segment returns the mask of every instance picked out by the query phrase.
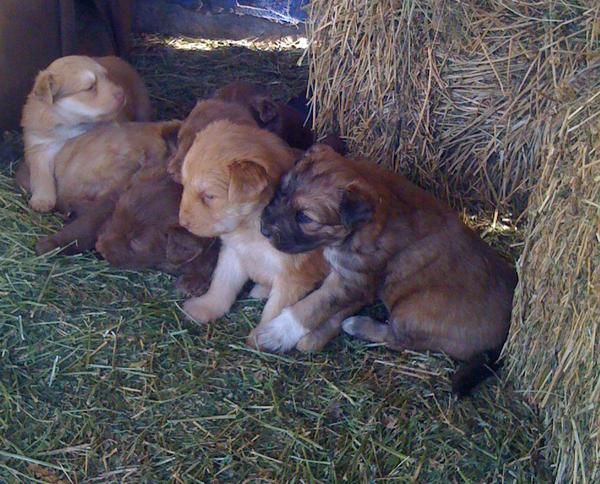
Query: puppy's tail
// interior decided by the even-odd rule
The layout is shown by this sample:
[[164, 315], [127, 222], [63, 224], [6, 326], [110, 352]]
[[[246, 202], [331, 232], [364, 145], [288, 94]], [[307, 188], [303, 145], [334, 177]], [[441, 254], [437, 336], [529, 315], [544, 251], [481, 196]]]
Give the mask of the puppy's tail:
[[474, 388], [481, 382], [490, 377], [496, 375], [497, 371], [502, 367], [503, 361], [498, 359], [501, 351], [496, 349], [482, 352], [477, 354], [470, 359], [459, 366], [451, 378], [452, 386], [452, 391], [457, 397], [461, 398], [469, 395]]

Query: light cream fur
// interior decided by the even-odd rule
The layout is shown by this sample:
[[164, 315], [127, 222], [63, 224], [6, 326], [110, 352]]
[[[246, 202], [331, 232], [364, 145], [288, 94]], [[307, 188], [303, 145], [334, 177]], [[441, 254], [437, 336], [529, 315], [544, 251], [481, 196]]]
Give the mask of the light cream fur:
[[39, 73], [23, 109], [22, 121], [25, 149], [25, 161], [29, 168], [32, 196], [30, 200], [31, 207], [38, 211], [48, 211], [53, 209], [56, 203], [56, 190], [54, 164], [56, 157], [66, 142], [96, 127], [101, 123], [112, 121], [144, 121], [150, 119], [150, 102], [143, 82], [135, 70], [124, 61], [115, 57], [92, 58], [83, 56], [67, 56], [56, 60]]

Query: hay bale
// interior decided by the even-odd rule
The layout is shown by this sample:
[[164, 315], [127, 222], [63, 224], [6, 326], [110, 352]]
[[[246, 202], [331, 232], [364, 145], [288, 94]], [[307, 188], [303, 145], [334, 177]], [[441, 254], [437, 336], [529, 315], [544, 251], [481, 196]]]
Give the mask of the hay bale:
[[544, 135], [550, 128], [549, 121], [580, 89], [587, 89], [600, 75], [598, 67], [598, 10], [593, 0], [574, 5], [561, 2], [442, 2], [434, 0], [343, 0], [334, 2], [315, 0], [311, 2], [309, 29], [310, 77], [316, 109], [315, 127], [322, 133], [334, 127], [347, 137], [351, 148], [405, 174], [457, 206], [478, 205], [490, 209], [511, 209], [518, 214], [523, 211], [540, 163]]
[[512, 331], [507, 349], [511, 374], [529, 401], [540, 408], [548, 426], [547, 458], [553, 463], [557, 481], [588, 482], [600, 481], [600, 368], [598, 363], [600, 307], [598, 298], [600, 222], [600, 148], [598, 123], [600, 116], [600, 11], [596, 0], [568, 3], [563, 1], [529, 2], [443, 2], [432, 0], [339, 0], [312, 0], [309, 27], [310, 84], [313, 90], [314, 126], [321, 133], [337, 128], [348, 140], [351, 149], [403, 173], [457, 207], [511, 211], [523, 221], [529, 215]]
[[593, 97], [571, 109], [566, 116], [559, 136], [554, 139], [548, 151], [538, 184], [531, 195], [525, 245], [519, 264], [521, 280], [516, 296], [512, 330], [507, 348], [512, 377], [516, 377], [528, 402], [543, 410], [548, 428], [550, 446], [548, 452], [558, 482], [600, 482], [600, 244], [600, 121], [591, 118], [600, 114], [600, 90]]

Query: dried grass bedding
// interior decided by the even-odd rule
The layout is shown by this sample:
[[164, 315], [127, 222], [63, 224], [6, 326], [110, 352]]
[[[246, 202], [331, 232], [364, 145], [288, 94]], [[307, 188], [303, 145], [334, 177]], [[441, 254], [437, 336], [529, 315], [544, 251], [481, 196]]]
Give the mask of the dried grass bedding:
[[[4, 133], [0, 149], [0, 479], [9, 482], [339, 482], [393, 481], [454, 482], [546, 481], [551, 477], [541, 454], [544, 444], [542, 425], [529, 404], [516, 392], [511, 381], [489, 381], [470, 399], [454, 401], [447, 376], [453, 364], [443, 356], [393, 352], [341, 336], [319, 354], [272, 355], [255, 352], [244, 345], [245, 336], [258, 319], [261, 307], [257, 301], [241, 298], [229, 314], [216, 323], [199, 328], [183, 319], [177, 305], [183, 299], [173, 292], [169, 276], [152, 271], [118, 271], [89, 253], [71, 258], [56, 253], [37, 257], [33, 250], [36, 238], [57, 228], [59, 219], [31, 212], [10, 178], [16, 161], [22, 156], [20, 134]], [[134, 62], [145, 78], [161, 118], [184, 117], [197, 99], [227, 80], [244, 78], [266, 83], [281, 100], [304, 91], [308, 67], [296, 64], [303, 51], [290, 44], [239, 44], [146, 36], [136, 40]], [[520, 235], [508, 222], [482, 216], [470, 220], [491, 244], [512, 258], [520, 251]]]

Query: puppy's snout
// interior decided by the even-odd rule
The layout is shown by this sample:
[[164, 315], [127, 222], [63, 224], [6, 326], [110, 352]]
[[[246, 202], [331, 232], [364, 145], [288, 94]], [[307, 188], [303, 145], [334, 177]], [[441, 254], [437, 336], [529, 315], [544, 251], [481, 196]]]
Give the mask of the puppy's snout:
[[179, 216], [179, 224], [183, 227], [189, 231], [191, 227], [191, 218], [186, 212], [180, 211]]
[[270, 238], [273, 234], [272, 226], [270, 224], [266, 223], [264, 217], [261, 220], [260, 228], [261, 234], [267, 238]]

